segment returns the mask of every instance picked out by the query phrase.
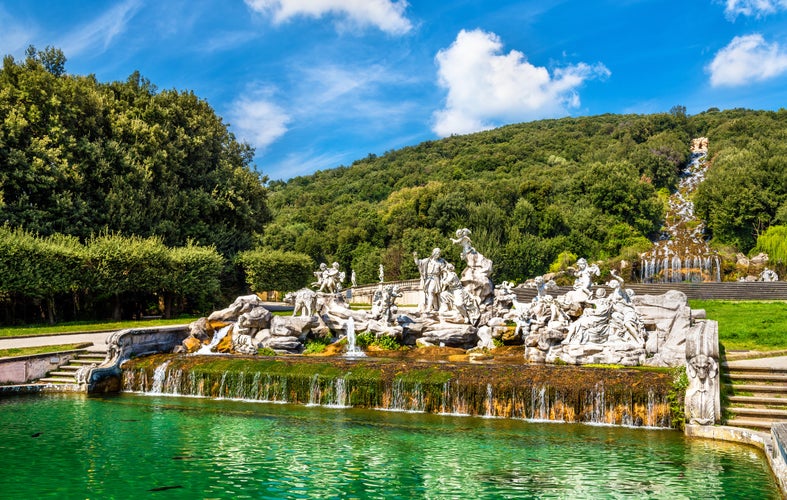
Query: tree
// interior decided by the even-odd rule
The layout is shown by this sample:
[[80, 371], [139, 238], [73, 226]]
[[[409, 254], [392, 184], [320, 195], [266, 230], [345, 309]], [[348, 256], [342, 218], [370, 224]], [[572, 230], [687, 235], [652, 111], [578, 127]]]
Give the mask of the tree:
[[162, 239], [157, 237], [143, 238], [136, 236], [125, 236], [115, 233], [106, 233], [90, 238], [87, 243], [87, 264], [92, 280], [90, 285], [97, 293], [114, 298], [113, 320], [122, 319], [124, 298], [135, 310], [126, 311], [127, 315], [135, 315], [141, 312], [138, 304], [134, 304], [132, 293], [149, 297], [166, 290], [171, 274], [171, 263], [169, 251], [163, 243]]

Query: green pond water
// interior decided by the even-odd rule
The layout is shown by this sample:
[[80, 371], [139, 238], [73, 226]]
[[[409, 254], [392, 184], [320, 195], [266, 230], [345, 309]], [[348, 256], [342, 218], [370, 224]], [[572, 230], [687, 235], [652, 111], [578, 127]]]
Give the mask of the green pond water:
[[0, 498], [404, 498], [781, 498], [764, 456], [753, 447], [688, 438], [675, 431], [537, 422], [234, 401], [124, 394], [110, 397], [37, 396], [0, 399], [0, 456], [4, 466], [0, 479]]

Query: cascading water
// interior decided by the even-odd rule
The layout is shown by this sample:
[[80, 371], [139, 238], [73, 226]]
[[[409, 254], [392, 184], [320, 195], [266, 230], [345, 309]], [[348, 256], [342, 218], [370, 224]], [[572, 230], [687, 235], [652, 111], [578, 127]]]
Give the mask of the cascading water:
[[362, 357], [366, 357], [365, 353], [356, 345], [356, 339], [354, 317], [349, 317], [346, 322], [346, 334], [348, 343], [347, 350], [343, 356], [353, 358]]
[[694, 141], [690, 161], [682, 173], [678, 190], [670, 196], [664, 229], [658, 241], [655, 242], [652, 249], [642, 254], [639, 265], [639, 276], [642, 283], [708, 282], [721, 281], [721, 262], [719, 256], [709, 248], [705, 239], [703, 222], [695, 216], [691, 195], [704, 177], [706, 168], [707, 140], [701, 139]]
[[234, 370], [223, 369], [222, 363], [234, 363], [217, 357], [204, 358], [160, 356], [145, 366], [134, 367], [135, 360], [130, 360], [123, 372], [123, 390], [156, 395], [177, 395], [342, 408], [361, 407], [390, 411], [434, 413], [448, 415], [471, 415], [500, 418], [658, 427], [667, 427], [671, 424], [667, 395], [671, 386], [671, 376], [660, 373], [633, 371], [623, 374], [621, 370], [610, 371], [564, 367], [545, 377], [546, 367], [520, 367], [514, 372], [504, 367], [457, 367], [434, 365], [427, 368], [402, 372], [399, 363], [383, 363], [361, 366], [350, 360], [337, 363], [288, 363], [281, 361], [248, 360], [248, 365], [239, 370], [235, 361]]
[[219, 343], [230, 331], [234, 325], [230, 324], [216, 331], [210, 343], [201, 347], [195, 354], [200, 355], [211, 354], [215, 354], [213, 350]]

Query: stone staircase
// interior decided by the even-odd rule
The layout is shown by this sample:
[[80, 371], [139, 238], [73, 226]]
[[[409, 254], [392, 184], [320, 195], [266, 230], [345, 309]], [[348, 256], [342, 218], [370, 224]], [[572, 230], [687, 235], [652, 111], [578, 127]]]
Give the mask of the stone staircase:
[[107, 350], [87, 350], [71, 360], [67, 363], [48, 373], [47, 377], [42, 378], [37, 382], [42, 383], [56, 385], [77, 385], [76, 374], [80, 368], [94, 364], [99, 364], [106, 358]]
[[769, 431], [772, 423], [787, 423], [787, 368], [748, 367], [723, 364], [721, 377], [722, 391], [722, 412], [727, 425], [765, 431]]

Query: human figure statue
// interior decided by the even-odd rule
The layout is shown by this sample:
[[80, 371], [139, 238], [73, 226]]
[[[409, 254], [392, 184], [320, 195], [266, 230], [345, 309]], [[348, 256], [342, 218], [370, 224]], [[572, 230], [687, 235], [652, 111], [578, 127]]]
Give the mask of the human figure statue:
[[444, 289], [453, 308], [460, 313], [467, 324], [472, 322], [470, 310], [475, 312], [477, 308], [473, 302], [472, 297], [465, 291], [460, 279], [457, 275], [453, 264], [447, 263], [442, 271], [442, 285]]
[[759, 281], [770, 282], [774, 282], [779, 280], [777, 273], [770, 268], [766, 267], [762, 272], [759, 277]]
[[585, 293], [590, 299], [591, 295], [591, 288], [593, 285], [593, 280], [592, 276], [600, 276], [600, 271], [597, 265], [593, 264], [589, 266], [585, 258], [579, 258], [576, 264], [577, 266], [575, 273], [576, 278], [573, 286], [574, 290], [581, 291]]
[[503, 281], [499, 286], [495, 288], [494, 295], [494, 307], [499, 310], [510, 310], [513, 306], [514, 301], [516, 300], [516, 296], [513, 290], [515, 283], [507, 281]]
[[313, 275], [317, 278], [316, 281], [312, 282], [310, 286], [317, 288], [322, 292], [324, 284], [325, 274], [327, 270], [327, 263], [321, 263], [318, 270], [313, 272]]
[[613, 268], [610, 272], [613, 278], [606, 286], [612, 288], [610, 299], [612, 310], [610, 317], [609, 332], [609, 336], [633, 343], [640, 347], [644, 347], [647, 334], [645, 328], [644, 323], [634, 307], [631, 300], [634, 294], [633, 290], [627, 290], [623, 288], [624, 281]]
[[430, 312], [439, 310], [440, 304], [440, 294], [442, 290], [441, 281], [441, 273], [446, 264], [445, 260], [441, 256], [441, 250], [438, 248], [434, 248], [430, 256], [422, 259], [418, 259], [417, 252], [413, 252], [414, 262], [418, 269], [421, 277], [421, 282], [423, 293], [423, 300], [420, 306], [420, 310]]
[[353, 287], [357, 287], [356, 274], [353, 268], [351, 271], [351, 286]]
[[610, 321], [613, 308], [611, 299], [605, 297], [605, 289], [600, 288], [595, 291], [596, 298], [587, 300], [588, 306], [584, 308], [583, 312], [579, 318], [569, 325], [567, 337], [562, 341], [563, 345], [573, 345], [590, 343], [604, 343], [607, 339], [609, 333], [608, 328]]
[[322, 282], [319, 289], [320, 292], [335, 293], [341, 291], [341, 284], [344, 278], [344, 274], [339, 269], [339, 264], [335, 261], [330, 268], [326, 268], [323, 273]]
[[468, 228], [457, 229], [456, 233], [457, 239], [450, 238], [453, 244], [458, 244], [462, 246], [461, 259], [466, 261], [466, 255], [469, 253], [474, 251], [470, 237], [471, 232]]
[[380, 315], [387, 325], [394, 325], [396, 322], [396, 316], [398, 309], [395, 303], [395, 301], [403, 295], [400, 291], [399, 287], [395, 285], [388, 285], [383, 289], [382, 299], [382, 303]]
[[384, 282], [384, 268], [383, 264], [380, 264], [379, 267], [378, 275], [379, 279], [379, 282], [382, 283]]

